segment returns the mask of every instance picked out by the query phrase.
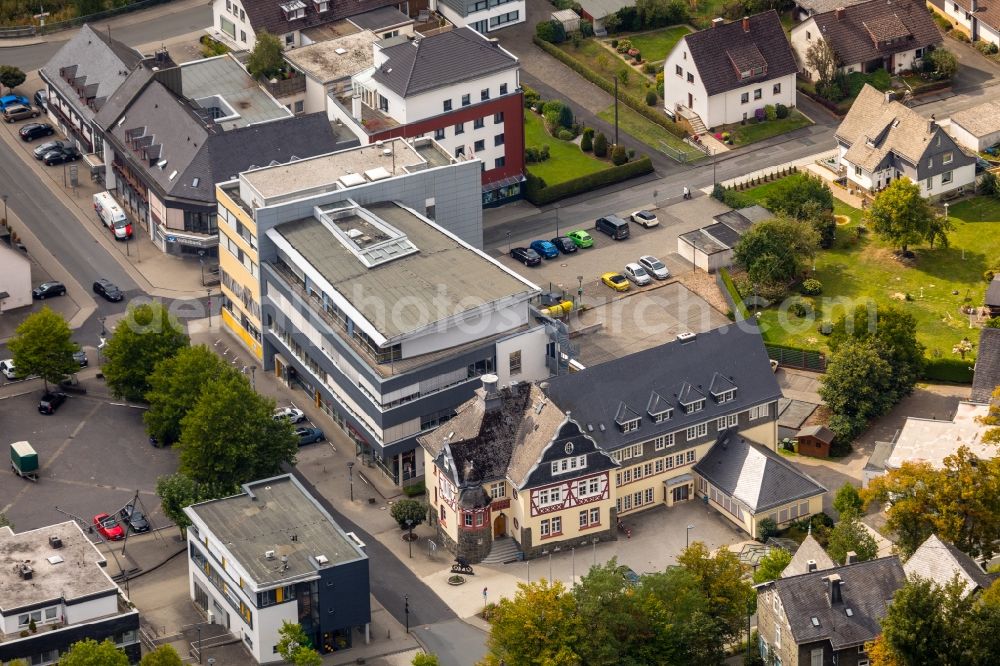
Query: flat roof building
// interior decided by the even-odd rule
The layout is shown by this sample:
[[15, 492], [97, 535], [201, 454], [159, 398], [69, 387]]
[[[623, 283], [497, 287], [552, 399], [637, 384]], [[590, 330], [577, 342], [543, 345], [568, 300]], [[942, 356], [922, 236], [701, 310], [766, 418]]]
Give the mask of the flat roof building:
[[244, 484], [242, 494], [196, 504], [183, 509], [193, 524], [188, 530], [190, 594], [195, 603], [208, 613], [209, 621], [228, 626], [259, 663], [281, 661], [275, 650], [283, 620], [301, 624], [316, 650], [323, 654], [351, 647], [354, 627], [368, 626], [371, 619], [368, 558], [358, 537], [344, 531], [317, 500], [290, 474]]
[[[117, 584], [106, 573], [106, 560], [74, 520], [15, 534], [10, 527], [0, 527], [0, 663], [21, 659], [34, 664], [53, 663], [75, 643], [84, 638], [109, 639], [124, 650], [131, 663], [138, 663], [140, 655], [138, 610], [130, 606]], [[21, 636], [21, 631], [28, 631], [28, 636]]]

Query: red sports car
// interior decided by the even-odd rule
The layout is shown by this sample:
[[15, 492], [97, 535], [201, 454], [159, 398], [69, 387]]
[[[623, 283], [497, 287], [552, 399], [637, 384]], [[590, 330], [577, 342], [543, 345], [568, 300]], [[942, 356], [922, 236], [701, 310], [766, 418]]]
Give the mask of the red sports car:
[[125, 538], [124, 531], [115, 518], [106, 513], [102, 513], [94, 516], [93, 523], [99, 534], [107, 540], [120, 540]]

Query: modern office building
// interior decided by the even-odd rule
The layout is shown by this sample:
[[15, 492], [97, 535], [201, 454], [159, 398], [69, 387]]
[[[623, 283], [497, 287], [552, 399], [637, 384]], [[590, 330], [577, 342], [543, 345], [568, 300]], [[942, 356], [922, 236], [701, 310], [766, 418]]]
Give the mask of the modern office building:
[[314, 497], [290, 474], [244, 484], [242, 493], [235, 496], [199, 503], [183, 509], [193, 524], [188, 530], [190, 596], [213, 623], [222, 625], [242, 641], [258, 664], [282, 661], [276, 650], [283, 621], [300, 624], [316, 650], [323, 654], [349, 648], [358, 635], [367, 639], [371, 619], [368, 557], [356, 535], [344, 531]]
[[9, 526], [0, 527], [0, 664], [19, 659], [36, 666], [56, 663], [72, 644], [88, 637], [99, 642], [108, 638], [124, 651], [131, 663], [138, 663], [140, 657], [139, 614], [105, 570], [106, 560], [74, 520], [16, 534]]

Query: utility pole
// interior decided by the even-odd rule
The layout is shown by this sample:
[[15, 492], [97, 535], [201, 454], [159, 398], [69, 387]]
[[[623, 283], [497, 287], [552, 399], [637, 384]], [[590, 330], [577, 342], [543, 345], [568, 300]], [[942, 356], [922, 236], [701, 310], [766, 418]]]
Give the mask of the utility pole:
[[614, 80], [615, 86], [614, 99], [615, 137], [615, 145], [617, 146], [619, 142], [619, 134], [618, 130], [619, 122], [618, 99], [618, 81], [617, 76]]

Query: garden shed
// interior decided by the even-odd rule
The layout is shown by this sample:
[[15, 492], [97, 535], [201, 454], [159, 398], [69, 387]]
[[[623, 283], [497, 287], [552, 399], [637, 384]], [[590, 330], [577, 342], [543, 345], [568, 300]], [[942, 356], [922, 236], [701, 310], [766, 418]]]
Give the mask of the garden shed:
[[571, 9], [565, 9], [551, 13], [552, 20], [561, 23], [566, 33], [576, 32], [580, 30], [580, 18], [578, 14]]
[[824, 458], [829, 457], [830, 449], [834, 439], [834, 433], [826, 427], [821, 425], [813, 425], [801, 429], [797, 435], [798, 444], [797, 448], [799, 455], [805, 455]]
[[990, 101], [960, 112], [953, 115], [947, 131], [959, 144], [970, 150], [981, 152], [995, 145], [1000, 143], [1000, 102]]
[[714, 216], [713, 224], [679, 235], [677, 243], [677, 252], [697, 268], [712, 273], [733, 263], [734, 249], [741, 236], [756, 222], [774, 217], [771, 213], [759, 205], [755, 205], [739, 210], [733, 210]]
[[634, 0], [581, 0], [580, 3], [582, 10], [582, 18], [592, 21], [595, 35], [599, 37], [607, 36], [607, 32], [604, 26], [604, 19], [608, 16], [617, 12], [624, 7], [631, 6], [635, 4]]
[[984, 301], [985, 307], [990, 318], [1000, 316], [1000, 276], [995, 276], [988, 287]]

